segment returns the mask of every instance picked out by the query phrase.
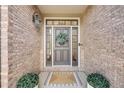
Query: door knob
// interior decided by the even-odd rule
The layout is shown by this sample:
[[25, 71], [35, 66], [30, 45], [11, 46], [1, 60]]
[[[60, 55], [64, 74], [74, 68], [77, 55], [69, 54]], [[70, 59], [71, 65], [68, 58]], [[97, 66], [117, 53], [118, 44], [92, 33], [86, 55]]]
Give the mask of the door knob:
[[78, 42], [78, 46], [83, 46], [83, 44], [79, 43]]

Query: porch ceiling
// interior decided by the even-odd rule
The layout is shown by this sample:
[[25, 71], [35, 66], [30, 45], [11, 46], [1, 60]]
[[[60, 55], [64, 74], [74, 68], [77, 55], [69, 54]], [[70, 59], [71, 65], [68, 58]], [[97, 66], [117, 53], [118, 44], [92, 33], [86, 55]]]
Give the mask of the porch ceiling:
[[42, 14], [68, 14], [66, 15], [71, 14], [75, 14], [73, 15], [78, 14], [82, 14], [85, 10], [87, 6], [85, 5], [38, 5], [39, 8]]

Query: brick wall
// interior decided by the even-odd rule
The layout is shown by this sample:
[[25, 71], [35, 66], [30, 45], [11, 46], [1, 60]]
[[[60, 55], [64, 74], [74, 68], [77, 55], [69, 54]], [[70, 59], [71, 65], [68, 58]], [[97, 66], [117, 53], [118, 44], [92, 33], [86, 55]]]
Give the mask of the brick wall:
[[1, 68], [1, 74], [0, 72], [1, 78], [1, 87], [8, 87], [8, 6], [6, 5], [1, 5], [1, 66], [0, 64]]
[[41, 32], [36, 31], [36, 29], [32, 21], [32, 16], [35, 11], [39, 12], [38, 8], [35, 6], [9, 6], [9, 23], [8, 40], [8, 58], [9, 62], [8, 63], [9, 67], [8, 78], [9, 83], [8, 86], [11, 87], [16, 87], [16, 84], [19, 78], [24, 74], [30, 72], [34, 72], [39, 73], [40, 71], [40, 54], [41, 34], [40, 34]]
[[82, 64], [83, 68], [82, 68], [87, 74], [97, 72], [102, 74], [110, 81], [111, 85], [111, 87], [124, 87], [124, 6], [89, 6], [85, 12], [84, 16], [82, 20], [83, 23], [82, 26], [83, 29], [81, 33], [82, 37], [81, 38], [81, 42], [83, 43], [82, 50], [80, 51], [84, 51], [84, 63]]

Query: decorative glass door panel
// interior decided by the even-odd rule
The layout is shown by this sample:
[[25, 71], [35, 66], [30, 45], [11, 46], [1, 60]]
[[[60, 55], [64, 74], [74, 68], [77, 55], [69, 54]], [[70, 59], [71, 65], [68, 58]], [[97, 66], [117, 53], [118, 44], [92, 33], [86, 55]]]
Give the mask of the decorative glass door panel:
[[52, 66], [52, 28], [51, 27], [47, 27], [46, 30], [46, 66]]
[[54, 27], [53, 31], [54, 30], [53, 36], [54, 40], [53, 49], [53, 54], [54, 58], [53, 65], [71, 65], [70, 58], [70, 27]]
[[78, 66], [78, 27], [72, 27], [72, 66]]

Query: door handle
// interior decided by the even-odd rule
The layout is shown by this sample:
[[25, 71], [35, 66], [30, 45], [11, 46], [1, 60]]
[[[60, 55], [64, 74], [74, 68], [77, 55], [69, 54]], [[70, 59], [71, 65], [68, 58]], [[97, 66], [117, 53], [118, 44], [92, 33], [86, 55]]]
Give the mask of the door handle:
[[79, 43], [78, 42], [78, 46], [83, 46], [83, 44]]

